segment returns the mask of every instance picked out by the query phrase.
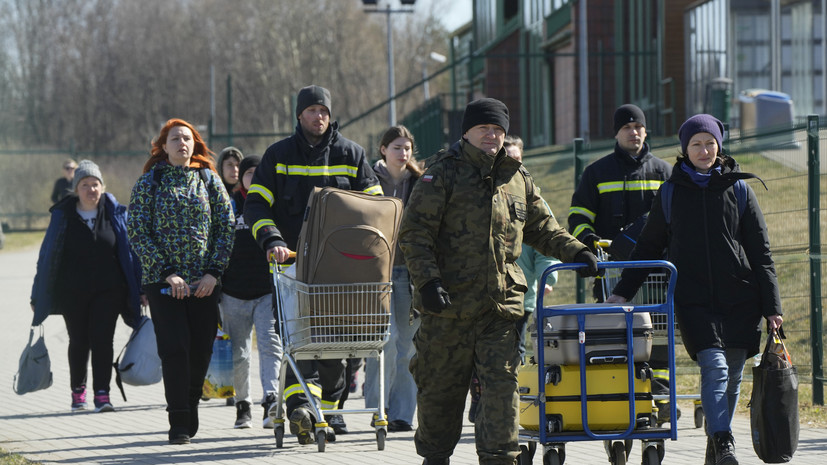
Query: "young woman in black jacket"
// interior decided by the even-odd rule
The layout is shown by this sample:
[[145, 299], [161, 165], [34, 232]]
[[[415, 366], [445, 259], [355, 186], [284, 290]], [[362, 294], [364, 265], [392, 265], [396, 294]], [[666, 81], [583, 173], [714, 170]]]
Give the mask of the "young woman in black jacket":
[[[632, 253], [631, 260], [660, 259], [664, 249], [678, 270], [674, 301], [676, 315], [686, 350], [701, 368], [701, 402], [707, 422], [708, 445], [706, 464], [737, 465], [731, 428], [731, 422], [738, 399], [745, 360], [759, 352], [763, 316], [772, 328], [779, 327], [782, 322], [778, 282], [770, 250], [767, 227], [753, 191], [742, 179], [757, 177], [740, 171], [736, 161], [722, 152], [723, 124], [711, 115], [701, 114], [689, 118], [680, 128], [681, 153], [669, 179], [661, 188], [653, 203], [648, 220]], [[648, 272], [643, 269], [627, 269], [607, 302], [621, 303], [633, 298]]]

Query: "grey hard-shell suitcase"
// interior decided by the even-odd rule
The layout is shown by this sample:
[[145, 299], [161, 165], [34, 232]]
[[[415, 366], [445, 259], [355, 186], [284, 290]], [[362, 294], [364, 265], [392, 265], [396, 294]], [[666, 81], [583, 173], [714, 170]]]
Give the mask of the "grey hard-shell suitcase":
[[[627, 363], [626, 323], [624, 314], [595, 314], [585, 316], [584, 339], [587, 364], [614, 363]], [[547, 318], [544, 323], [544, 364], [549, 365], [579, 365], [579, 336], [577, 316], [555, 316]], [[646, 362], [650, 358], [654, 333], [650, 313], [633, 313], [633, 350], [634, 362]], [[537, 332], [535, 328], [530, 332], [536, 355], [537, 351]], [[586, 305], [591, 308], [596, 304], [573, 304], [572, 307]]]

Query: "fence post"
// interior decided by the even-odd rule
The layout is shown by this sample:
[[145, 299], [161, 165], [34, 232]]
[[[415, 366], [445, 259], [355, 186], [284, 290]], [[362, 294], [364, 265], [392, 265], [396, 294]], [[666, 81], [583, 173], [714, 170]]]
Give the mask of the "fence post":
[[[580, 158], [584, 151], [584, 138], [576, 138], [573, 142], [574, 172], [574, 188], [576, 189], [580, 182], [586, 164]], [[576, 303], [586, 303], [586, 280], [578, 275], [576, 279]]]
[[810, 274], [810, 299], [811, 303], [810, 330], [812, 357], [813, 388], [813, 405], [824, 405], [823, 384], [824, 379], [823, 372], [822, 315], [821, 268], [820, 217], [820, 173], [819, 150], [819, 119], [817, 115], [807, 115], [808, 167], [809, 254]]

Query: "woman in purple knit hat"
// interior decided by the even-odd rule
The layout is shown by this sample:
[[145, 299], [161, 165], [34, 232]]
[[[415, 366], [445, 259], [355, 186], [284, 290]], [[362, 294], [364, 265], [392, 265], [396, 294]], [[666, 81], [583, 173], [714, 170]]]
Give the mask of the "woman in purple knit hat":
[[[731, 422], [738, 399], [745, 360], [759, 352], [763, 317], [771, 328], [781, 327], [782, 315], [777, 277], [770, 249], [767, 227], [753, 190], [743, 180], [758, 176], [740, 172], [738, 164], [722, 150], [723, 124], [711, 115], [699, 114], [688, 119], [679, 129], [681, 150], [669, 180], [664, 183], [653, 203], [648, 220], [631, 255], [631, 260], [660, 259], [665, 251], [678, 270], [674, 299], [676, 316], [686, 350], [701, 368], [701, 402], [707, 422], [708, 443], [705, 464], [737, 465]], [[647, 269], [626, 269], [608, 301], [622, 303], [632, 298], [644, 280]]]

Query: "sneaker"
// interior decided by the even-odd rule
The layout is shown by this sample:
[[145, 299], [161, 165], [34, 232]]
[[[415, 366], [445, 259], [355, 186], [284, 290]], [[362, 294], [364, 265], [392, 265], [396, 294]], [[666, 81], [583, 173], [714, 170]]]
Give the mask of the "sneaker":
[[262, 427], [266, 429], [274, 429], [274, 419], [275, 415], [271, 416], [269, 411], [277, 405], [277, 400], [274, 393], [269, 393], [261, 404], [264, 411], [263, 416]]
[[725, 432], [716, 432], [713, 437], [715, 453], [715, 465], [738, 465], [738, 461], [735, 455], [734, 439], [731, 433], [727, 431]]
[[245, 401], [238, 401], [235, 405], [237, 411], [236, 420], [234, 426], [235, 429], [244, 429], [252, 427], [252, 419], [250, 409], [250, 403]]
[[348, 430], [345, 422], [342, 415], [330, 415], [325, 418], [328, 424], [332, 429], [335, 434], [347, 434]]
[[95, 408], [94, 412], [98, 413], [103, 412], [109, 412], [114, 411], [114, 408], [110, 401], [109, 393], [103, 390], [95, 391], [94, 402]]
[[235, 398], [233, 397], [228, 397], [230, 398], [226, 398], [226, 403], [225, 401], [226, 406], [235, 406], [236, 404]]
[[86, 386], [84, 385], [79, 387], [72, 389], [72, 398], [71, 411], [77, 411], [84, 410], [87, 408], [86, 397]]
[[396, 419], [398, 420], [393, 420], [389, 422], [387, 428], [389, 432], [405, 432], [412, 431], [413, 429], [412, 425], [401, 419]]
[[314, 420], [309, 411], [303, 407], [298, 407], [289, 415], [290, 429], [291, 433], [297, 436], [299, 444], [311, 444], [314, 442], [313, 435]]

